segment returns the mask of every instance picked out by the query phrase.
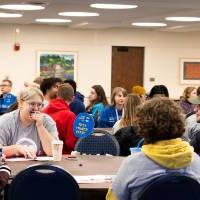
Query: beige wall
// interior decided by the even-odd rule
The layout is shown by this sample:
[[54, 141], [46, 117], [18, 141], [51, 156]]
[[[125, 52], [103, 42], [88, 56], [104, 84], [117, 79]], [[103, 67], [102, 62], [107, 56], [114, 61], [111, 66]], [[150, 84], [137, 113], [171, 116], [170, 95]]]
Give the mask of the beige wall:
[[[171, 97], [177, 98], [181, 95], [182, 91], [186, 85], [180, 85], [179, 80], [179, 58], [200, 58], [200, 38], [198, 33], [173, 33], [128, 29], [93, 30], [71, 30], [65, 27], [53, 26], [45, 26], [27, 25], [23, 26], [9, 25], [0, 25], [0, 80], [7, 74], [14, 83], [13, 91], [16, 93], [23, 87], [23, 80], [33, 80], [36, 75], [36, 62], [37, 64], [36, 54], [37, 50], [74, 51], [78, 52], [78, 66], [77, 75], [78, 89], [87, 96], [91, 85], [100, 84], [105, 88], [107, 96], [110, 96], [111, 74], [111, 47], [116, 45], [127, 46], [141, 46], [145, 47], [144, 85], [148, 91], [154, 84], [165, 84], [169, 89]], [[20, 27], [21, 33], [20, 31], [19, 40], [21, 44], [21, 50], [18, 52], [13, 51], [14, 37], [14, 31], [16, 27]], [[148, 78], [153, 77], [155, 78], [155, 82], [150, 82]]]

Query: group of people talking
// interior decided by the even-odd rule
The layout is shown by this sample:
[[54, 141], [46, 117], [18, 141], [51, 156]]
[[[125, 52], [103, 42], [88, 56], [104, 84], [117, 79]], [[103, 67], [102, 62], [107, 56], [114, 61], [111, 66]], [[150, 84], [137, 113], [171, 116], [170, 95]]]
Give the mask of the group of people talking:
[[[170, 99], [167, 87], [163, 85], [157, 85], [152, 88], [147, 97], [145, 89], [140, 86], [134, 86], [131, 94], [127, 94], [127, 91], [121, 87], [117, 87], [113, 89], [111, 97], [111, 104], [108, 104], [104, 89], [101, 85], [95, 85], [91, 87], [88, 105], [85, 107], [83, 103], [83, 95], [76, 91], [76, 86], [73, 87], [73, 81], [65, 81], [65, 83], [58, 79], [54, 78], [43, 80], [41, 83], [28, 84], [25, 88], [20, 91], [17, 97], [17, 107], [12, 111], [0, 116], [0, 142], [3, 146], [3, 153], [8, 157], [22, 156], [26, 158], [46, 155], [52, 156], [51, 144], [53, 140], [61, 139], [64, 143], [63, 153], [68, 154], [73, 150], [77, 140], [73, 132], [73, 124], [77, 114], [84, 111], [89, 113], [93, 116], [96, 127], [113, 128], [112, 134], [116, 137], [120, 144], [122, 156], [128, 156], [122, 164], [112, 185], [107, 195], [107, 200], [121, 200], [136, 199], [146, 184], [158, 176], [173, 172], [178, 172], [190, 176], [200, 182], [200, 159], [190, 144], [195, 134], [191, 131], [189, 135], [185, 130], [188, 130], [185, 119], [190, 112], [192, 112], [188, 118], [192, 117], [196, 119], [195, 131], [197, 128], [200, 116], [200, 97], [193, 95], [186, 100], [194, 108], [185, 113], [181, 105], [183, 102], [178, 103]], [[129, 156], [130, 152], [128, 152], [129, 147], [137, 144], [143, 138], [144, 143], [139, 153]], [[188, 122], [189, 126], [192, 123]]]

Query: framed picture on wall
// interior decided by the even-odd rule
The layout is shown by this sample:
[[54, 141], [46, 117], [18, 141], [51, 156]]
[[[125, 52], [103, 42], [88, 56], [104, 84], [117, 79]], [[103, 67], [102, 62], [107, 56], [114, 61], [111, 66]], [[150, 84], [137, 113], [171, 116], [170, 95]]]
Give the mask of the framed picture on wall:
[[76, 80], [77, 78], [76, 73], [77, 75], [77, 54], [76, 52], [60, 51], [37, 51], [37, 76], [40, 76], [44, 78], [52, 77], [56, 77], [60, 78], [64, 80], [67, 79], [71, 79]]
[[181, 58], [180, 61], [180, 83], [183, 84], [191, 84], [200, 85], [200, 58]]

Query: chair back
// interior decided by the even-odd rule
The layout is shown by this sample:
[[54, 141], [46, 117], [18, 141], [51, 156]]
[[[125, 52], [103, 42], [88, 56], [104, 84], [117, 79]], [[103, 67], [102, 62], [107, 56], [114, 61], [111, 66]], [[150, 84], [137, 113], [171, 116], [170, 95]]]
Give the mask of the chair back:
[[45, 200], [43, 199], [52, 200], [79, 200], [79, 187], [77, 183], [73, 177], [67, 172], [58, 166], [52, 165], [42, 164], [44, 165], [35, 165], [28, 168], [18, 173], [11, 183], [8, 193], [8, 200]]
[[200, 198], [200, 184], [194, 179], [188, 176], [180, 174], [181, 173], [169, 173], [171, 174], [164, 175], [155, 179], [143, 189], [140, 193], [138, 197], [138, 200], [154, 200], [152, 199], [161, 200], [199, 200]]
[[96, 155], [97, 154], [103, 155], [108, 154], [116, 156], [118, 156], [120, 152], [120, 149], [118, 141], [116, 140], [114, 136], [110, 135], [106, 130], [98, 129], [94, 129], [94, 133], [86, 138], [80, 138], [77, 142], [75, 146], [75, 150], [81, 153]]

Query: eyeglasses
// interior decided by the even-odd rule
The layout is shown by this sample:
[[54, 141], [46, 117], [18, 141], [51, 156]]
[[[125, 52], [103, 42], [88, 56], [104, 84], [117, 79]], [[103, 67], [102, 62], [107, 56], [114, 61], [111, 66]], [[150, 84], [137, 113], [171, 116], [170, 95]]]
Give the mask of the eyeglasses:
[[31, 102], [25, 102], [32, 108], [36, 108], [34, 107], [38, 106], [36, 107], [40, 109], [43, 108], [44, 104], [43, 103]]
[[0, 87], [3, 87], [10, 86], [12, 85], [1, 84]]

